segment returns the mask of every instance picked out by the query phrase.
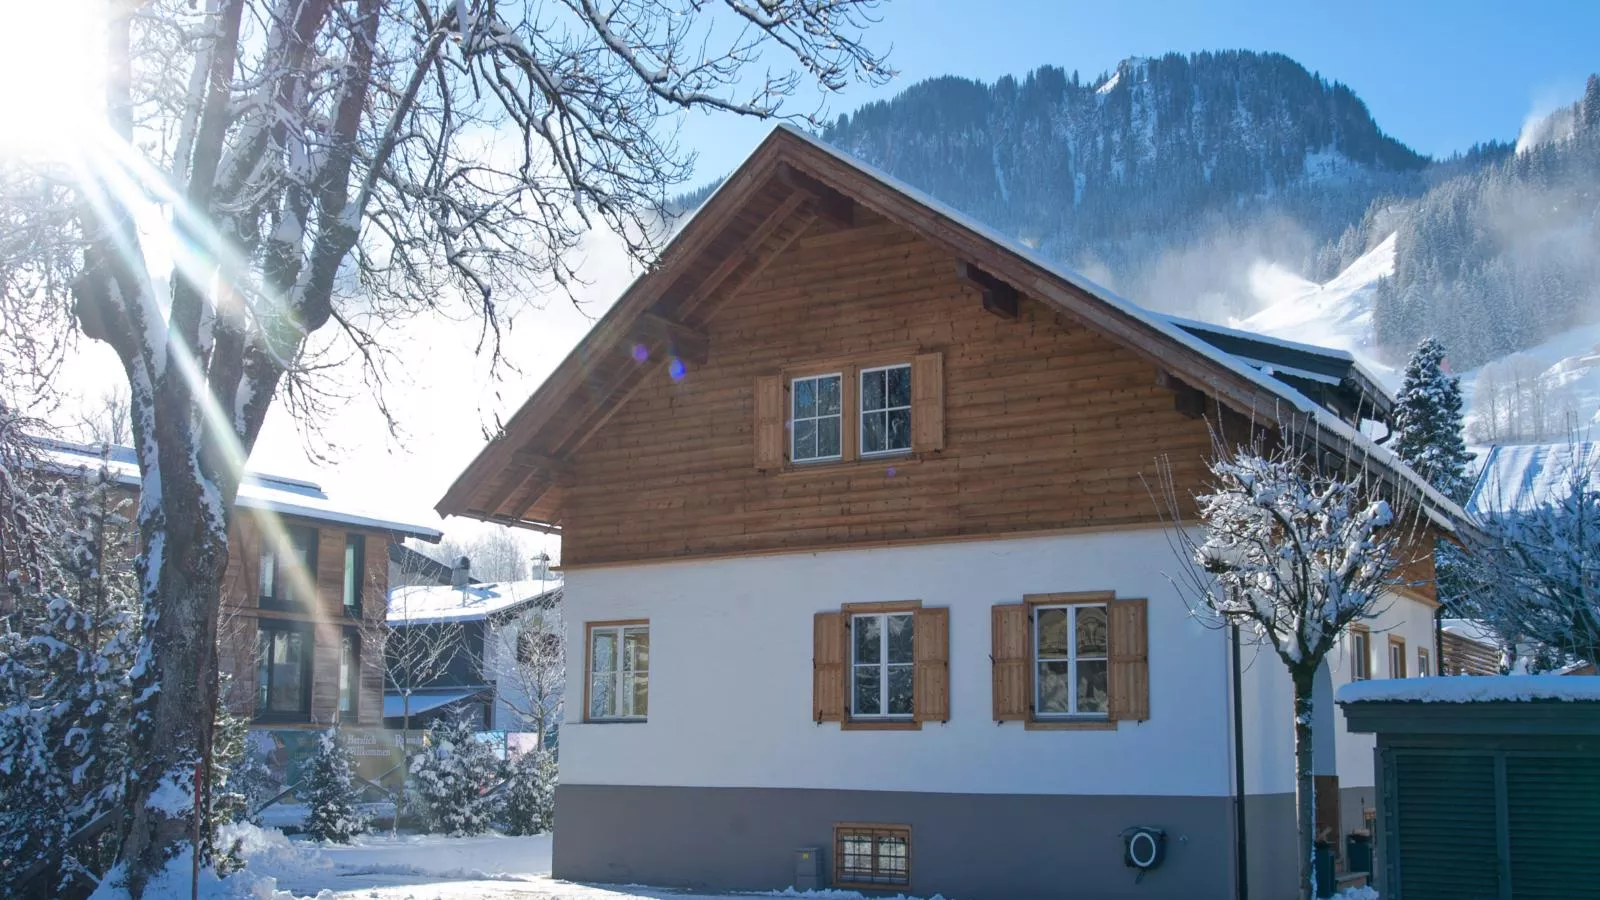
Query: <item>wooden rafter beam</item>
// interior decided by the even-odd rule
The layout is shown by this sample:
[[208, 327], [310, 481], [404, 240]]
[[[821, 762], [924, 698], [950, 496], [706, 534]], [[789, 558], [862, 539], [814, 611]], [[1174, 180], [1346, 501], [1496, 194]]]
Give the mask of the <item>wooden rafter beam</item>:
[[674, 355], [687, 362], [703, 364], [709, 359], [709, 335], [702, 331], [652, 312], [646, 311], [635, 321], [635, 335], [644, 339], [666, 343]]
[[855, 200], [786, 162], [781, 162], [777, 164], [776, 173], [779, 181], [797, 191], [805, 193], [812, 199], [820, 217], [842, 228], [854, 227]]
[[1016, 319], [1019, 313], [1019, 294], [1016, 288], [1012, 285], [969, 262], [962, 260], [957, 262], [958, 277], [979, 289], [981, 293], [983, 309], [1002, 318]]

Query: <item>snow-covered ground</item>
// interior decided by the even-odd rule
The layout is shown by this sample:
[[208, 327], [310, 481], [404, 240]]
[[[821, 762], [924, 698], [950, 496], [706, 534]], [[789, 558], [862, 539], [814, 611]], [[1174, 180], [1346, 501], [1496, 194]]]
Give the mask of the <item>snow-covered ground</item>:
[[[443, 900], [705, 900], [765, 897], [795, 897], [816, 900], [864, 900], [858, 892], [834, 890], [706, 895], [637, 885], [611, 886], [576, 884], [550, 878], [551, 836], [509, 837], [496, 835], [462, 838], [376, 834], [359, 837], [349, 846], [319, 845], [286, 837], [277, 830], [237, 825], [225, 833], [239, 842], [240, 852], [248, 861], [248, 869], [218, 884], [212, 877], [200, 895], [207, 900]], [[187, 867], [179, 866], [184, 876], [170, 879], [171, 895], [188, 897]], [[1338, 900], [1379, 900], [1376, 892], [1360, 889], [1340, 894]], [[916, 900], [901, 896], [890, 900]]]

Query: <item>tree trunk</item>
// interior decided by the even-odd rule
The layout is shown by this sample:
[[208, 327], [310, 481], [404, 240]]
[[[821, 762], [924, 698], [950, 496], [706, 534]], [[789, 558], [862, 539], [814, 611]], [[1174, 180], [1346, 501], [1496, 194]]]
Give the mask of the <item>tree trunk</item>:
[[1296, 789], [1296, 811], [1299, 851], [1299, 900], [1313, 900], [1316, 896], [1315, 870], [1316, 834], [1315, 790], [1313, 766], [1313, 727], [1315, 666], [1291, 670], [1294, 692]]
[[134, 746], [140, 760], [127, 785], [125, 822], [120, 858], [127, 866], [127, 886], [133, 897], [141, 896], [148, 880], [162, 869], [171, 850], [188, 841], [193, 824], [195, 768], [208, 758], [218, 694], [216, 645], [222, 573], [227, 563], [226, 527], [215, 530], [195, 521], [154, 525], [144, 532], [146, 559], [140, 564], [146, 612], [144, 640], [134, 674]]

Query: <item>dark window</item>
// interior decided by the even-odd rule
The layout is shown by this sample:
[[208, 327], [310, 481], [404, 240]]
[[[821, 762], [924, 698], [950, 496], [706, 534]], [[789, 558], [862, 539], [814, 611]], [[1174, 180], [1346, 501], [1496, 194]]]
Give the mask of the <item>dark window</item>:
[[347, 534], [344, 551], [343, 568], [343, 604], [347, 614], [360, 618], [361, 610], [362, 584], [364, 569], [364, 551], [365, 539], [362, 534]]
[[834, 880], [836, 885], [852, 887], [904, 886], [909, 884], [910, 864], [910, 829], [904, 826], [892, 825], [836, 825], [834, 831]]
[[269, 536], [264, 535], [261, 544], [259, 585], [261, 605], [282, 608], [315, 609], [315, 602], [318, 535], [316, 529], [307, 526], [289, 525], [283, 528], [288, 557], [279, 552], [281, 546]]
[[258, 719], [302, 719], [309, 716], [311, 677], [312, 639], [309, 631], [299, 628], [286, 628], [262, 621], [259, 625], [258, 640], [258, 686], [256, 712]]
[[360, 652], [359, 639], [355, 634], [345, 633], [341, 639], [341, 646], [339, 680], [339, 717], [341, 721], [355, 721], [358, 715], [360, 676]]

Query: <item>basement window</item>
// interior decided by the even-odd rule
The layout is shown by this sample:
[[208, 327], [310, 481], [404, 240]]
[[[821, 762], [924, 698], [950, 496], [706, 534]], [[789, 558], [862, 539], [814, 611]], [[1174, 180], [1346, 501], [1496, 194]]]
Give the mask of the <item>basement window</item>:
[[907, 886], [910, 882], [910, 827], [900, 825], [851, 824], [837, 824], [834, 828], [834, 883], [836, 887], [874, 889], [887, 886]]

